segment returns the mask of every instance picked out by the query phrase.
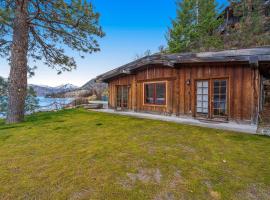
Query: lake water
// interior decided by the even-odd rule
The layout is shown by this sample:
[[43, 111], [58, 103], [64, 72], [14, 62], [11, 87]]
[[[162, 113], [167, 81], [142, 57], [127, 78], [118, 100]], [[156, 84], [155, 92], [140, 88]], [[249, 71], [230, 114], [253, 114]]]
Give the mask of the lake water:
[[38, 109], [44, 110], [42, 109], [51, 110], [56, 109], [56, 105], [58, 106], [57, 108], [62, 107], [64, 105], [71, 103], [73, 100], [73, 98], [52, 98], [38, 97], [39, 103], [40, 108]]
[[[73, 100], [73, 98], [49, 98], [41, 97], [37, 97], [39, 101], [39, 104], [40, 108], [36, 111], [48, 111], [56, 109], [60, 109], [65, 105], [71, 103]], [[5, 113], [0, 113], [0, 118], [4, 118], [5, 117]]]

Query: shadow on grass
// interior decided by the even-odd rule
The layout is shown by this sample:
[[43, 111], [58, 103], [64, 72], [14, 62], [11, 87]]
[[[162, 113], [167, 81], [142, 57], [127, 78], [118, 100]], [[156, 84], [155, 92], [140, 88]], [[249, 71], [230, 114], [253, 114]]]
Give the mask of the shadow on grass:
[[14, 128], [22, 127], [20, 126], [13, 126], [5, 125], [7, 126], [0, 127], [0, 130], [15, 129]]
[[57, 122], [61, 123], [67, 121], [61, 118], [64, 117], [64, 116], [72, 114], [73, 110], [60, 110], [62, 111], [54, 112], [43, 112], [35, 113], [26, 117], [26, 122], [34, 123], [38, 123]]
[[11, 137], [13, 135], [9, 134], [0, 134], [0, 141], [5, 141]]
[[270, 137], [268, 136], [260, 135], [256, 135], [240, 134], [237, 134], [233, 135], [228, 135], [225, 137], [231, 140], [243, 142], [244, 141], [265, 141], [266, 137], [268, 139], [270, 139]]

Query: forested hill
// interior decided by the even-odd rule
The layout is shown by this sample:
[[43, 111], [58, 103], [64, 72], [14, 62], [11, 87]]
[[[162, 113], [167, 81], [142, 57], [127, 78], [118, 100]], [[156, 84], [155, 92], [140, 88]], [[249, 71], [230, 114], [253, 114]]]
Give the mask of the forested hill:
[[100, 99], [102, 95], [106, 92], [107, 88], [108, 87], [106, 83], [100, 83], [96, 82], [96, 79], [92, 79], [89, 81], [81, 87], [74, 89], [75, 90], [61, 92], [48, 94], [47, 96], [49, 97], [58, 98], [69, 98], [84, 97], [88, 97], [94, 95], [96, 95], [98, 99]]

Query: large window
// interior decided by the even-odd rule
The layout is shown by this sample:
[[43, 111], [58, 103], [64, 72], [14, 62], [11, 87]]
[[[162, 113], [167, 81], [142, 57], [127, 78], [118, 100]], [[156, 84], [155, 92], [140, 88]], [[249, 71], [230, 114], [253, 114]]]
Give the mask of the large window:
[[144, 84], [144, 88], [145, 92], [144, 99], [145, 104], [161, 105], [165, 105], [166, 103], [166, 83], [164, 82], [159, 82], [155, 83], [146, 83]]

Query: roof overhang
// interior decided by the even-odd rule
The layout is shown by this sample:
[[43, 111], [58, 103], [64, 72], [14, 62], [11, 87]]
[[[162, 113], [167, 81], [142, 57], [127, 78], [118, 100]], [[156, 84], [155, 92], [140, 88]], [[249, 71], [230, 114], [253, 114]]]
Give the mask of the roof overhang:
[[253, 67], [259, 67], [260, 62], [270, 62], [270, 46], [265, 46], [267, 47], [262, 47], [246, 49], [230, 50], [215, 52], [191, 53], [162, 54], [156, 54], [144, 57], [105, 73], [97, 77], [97, 80], [107, 82], [112, 79], [119, 76], [131, 74], [135, 71], [140, 69], [146, 66], [154, 65], [158, 65], [166, 67], [170, 67], [174, 68], [176, 66], [175, 64], [200, 63], [215, 63], [242, 62], [249, 63]]

